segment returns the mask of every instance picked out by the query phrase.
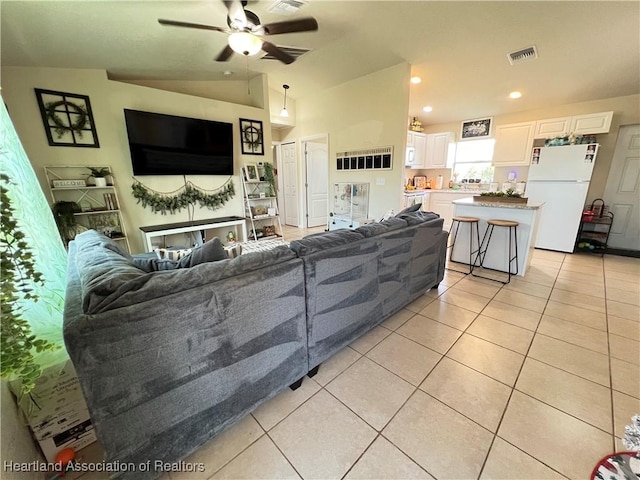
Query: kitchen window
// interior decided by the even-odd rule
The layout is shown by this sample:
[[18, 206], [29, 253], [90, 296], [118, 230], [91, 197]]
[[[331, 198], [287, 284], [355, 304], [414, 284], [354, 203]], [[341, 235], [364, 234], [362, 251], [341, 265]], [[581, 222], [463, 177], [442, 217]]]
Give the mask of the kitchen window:
[[480, 179], [482, 183], [489, 183], [493, 181], [493, 177], [494, 169], [492, 165], [492, 161], [495, 139], [483, 139], [481, 140], [468, 140], [457, 143], [453, 171], [453, 177], [458, 183], [465, 179]]

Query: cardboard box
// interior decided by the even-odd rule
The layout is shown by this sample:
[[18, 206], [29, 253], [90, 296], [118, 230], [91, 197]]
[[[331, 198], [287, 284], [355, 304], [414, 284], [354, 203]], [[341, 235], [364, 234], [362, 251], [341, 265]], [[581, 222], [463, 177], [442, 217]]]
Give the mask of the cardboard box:
[[87, 412], [86, 420], [74, 424], [65, 430], [58, 431], [41, 439], [37, 440], [40, 447], [47, 461], [53, 463], [58, 452], [65, 448], [73, 448], [76, 452], [96, 441], [95, 431], [91, 422]]
[[[20, 409], [31, 429], [34, 437], [49, 462], [53, 462], [57, 453], [64, 448], [71, 447], [78, 450], [96, 441], [95, 434], [83, 394], [75, 370], [70, 360], [58, 365], [45, 369], [30, 394], [19, 398], [18, 404]], [[19, 393], [20, 389], [19, 381], [9, 385], [15, 394]]]

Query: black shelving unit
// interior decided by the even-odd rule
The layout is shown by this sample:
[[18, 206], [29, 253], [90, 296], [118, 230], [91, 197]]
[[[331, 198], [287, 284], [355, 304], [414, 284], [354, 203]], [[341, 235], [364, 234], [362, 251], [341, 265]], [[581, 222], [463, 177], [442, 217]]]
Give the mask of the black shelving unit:
[[591, 205], [590, 209], [583, 214], [574, 249], [574, 252], [583, 252], [603, 255], [607, 253], [608, 241], [614, 216], [613, 213], [606, 212], [606, 208], [602, 199], [596, 199]]

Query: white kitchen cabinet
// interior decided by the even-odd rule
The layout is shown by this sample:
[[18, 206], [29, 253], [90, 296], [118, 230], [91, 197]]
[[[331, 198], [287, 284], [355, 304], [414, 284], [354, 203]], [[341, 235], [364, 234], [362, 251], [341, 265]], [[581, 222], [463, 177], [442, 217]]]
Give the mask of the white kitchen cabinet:
[[613, 115], [613, 111], [605, 112], [576, 116], [572, 117], [570, 132], [576, 135], [607, 133], [609, 133]]
[[444, 132], [442, 133], [428, 134], [427, 136], [425, 162], [425, 168], [446, 168], [450, 150], [453, 149], [454, 139], [454, 134], [450, 132]]
[[431, 191], [429, 198], [429, 206], [428, 211], [431, 211], [437, 214], [444, 219], [444, 230], [450, 230], [452, 219], [454, 215], [454, 206], [453, 201], [465, 198], [471, 197], [478, 192], [462, 192], [458, 193], [446, 192]]
[[406, 156], [405, 166], [409, 166], [414, 169], [425, 169], [425, 158], [427, 146], [427, 135], [419, 132], [408, 132], [407, 137], [407, 148], [413, 148], [413, 154]]
[[563, 117], [559, 118], [540, 120], [536, 122], [534, 138], [554, 138], [569, 135], [572, 121], [572, 117]]
[[525, 122], [520, 123], [501, 125], [496, 127], [495, 136], [495, 143], [493, 161], [493, 166], [528, 166], [530, 161], [530, 154], [533, 143], [536, 122]]

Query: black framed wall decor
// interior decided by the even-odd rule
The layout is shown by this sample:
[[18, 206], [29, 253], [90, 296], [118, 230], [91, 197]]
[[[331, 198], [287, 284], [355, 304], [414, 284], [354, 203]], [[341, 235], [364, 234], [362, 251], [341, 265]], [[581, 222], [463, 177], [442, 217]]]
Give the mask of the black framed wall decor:
[[89, 98], [89, 96], [56, 91], [34, 88], [40, 110], [47, 138], [50, 146], [62, 146], [99, 148], [99, 142]]
[[264, 144], [263, 125], [262, 121], [239, 118], [240, 124], [241, 148], [242, 154], [253, 155], [264, 155]]

